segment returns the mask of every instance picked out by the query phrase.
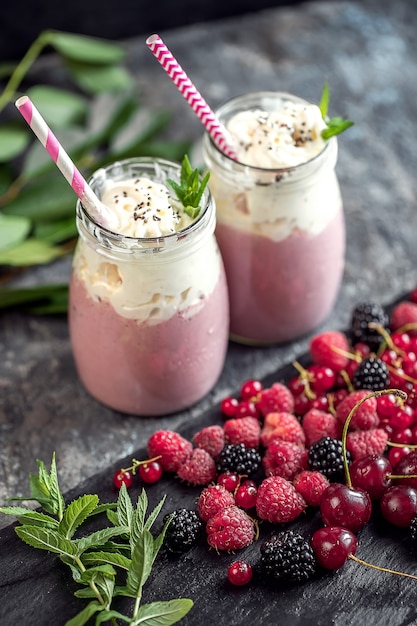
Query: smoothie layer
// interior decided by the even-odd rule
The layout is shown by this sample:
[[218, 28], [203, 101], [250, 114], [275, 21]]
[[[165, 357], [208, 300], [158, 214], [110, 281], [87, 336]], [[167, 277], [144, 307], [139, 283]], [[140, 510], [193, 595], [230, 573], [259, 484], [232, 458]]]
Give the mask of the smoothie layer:
[[109, 303], [92, 298], [75, 274], [72, 278], [70, 288], [71, 294], [69, 320], [74, 356], [79, 375], [88, 391], [101, 402], [119, 411], [132, 414], [157, 415], [172, 413], [190, 406], [206, 394], [216, 382], [224, 363], [228, 331], [227, 323], [228, 311], [225, 275], [221, 271], [218, 283], [213, 292], [198, 303], [157, 324], [137, 321], [119, 315]]
[[230, 310], [230, 329], [232, 338], [257, 343], [286, 342], [312, 330], [325, 320], [333, 307], [344, 268], [345, 233], [343, 212], [341, 208], [326, 227], [318, 235], [311, 235], [297, 229], [289, 236], [279, 241], [236, 228], [218, 221], [216, 229], [216, 235], [222, 254], [229, 286]]

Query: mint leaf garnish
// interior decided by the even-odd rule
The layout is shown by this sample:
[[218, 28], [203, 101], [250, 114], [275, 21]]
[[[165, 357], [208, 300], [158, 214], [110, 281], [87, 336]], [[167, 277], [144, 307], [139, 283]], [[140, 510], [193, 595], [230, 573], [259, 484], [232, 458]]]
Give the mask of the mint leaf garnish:
[[328, 111], [330, 99], [330, 92], [328, 83], [325, 82], [318, 107], [327, 126], [327, 128], [323, 129], [321, 133], [322, 138], [326, 140], [333, 136], [340, 134], [350, 127], [354, 125], [354, 122], [342, 117], [328, 117]]
[[[54, 454], [49, 473], [43, 461], [38, 461], [38, 475], [30, 474], [31, 498], [11, 498], [11, 500], [33, 500], [39, 503], [45, 512], [34, 511], [23, 506], [10, 506], [0, 507], [0, 513], [16, 516], [20, 523], [15, 530], [20, 539], [33, 548], [45, 550], [58, 555], [62, 563], [68, 566], [75, 582], [82, 586], [73, 595], [90, 601], [80, 612], [67, 622], [65, 626], [84, 626], [94, 616], [96, 625], [110, 621], [114, 625], [118, 619], [132, 626], [142, 623], [169, 626], [177, 622], [189, 612], [193, 605], [193, 601], [184, 598], [141, 605], [142, 593], [162, 544], [170, 518], [166, 520], [160, 533], [155, 539], [150, 530], [164, 504], [165, 495], [148, 515], [148, 496], [143, 489], [134, 507], [125, 485], [120, 488], [117, 503], [100, 504], [98, 496], [93, 494], [83, 495], [67, 505], [59, 488], [58, 476]], [[85, 521], [99, 514], [106, 514], [110, 525], [77, 538], [76, 533]], [[130, 615], [125, 615], [111, 608], [115, 596], [133, 597], [135, 601]]]
[[193, 169], [187, 155], [185, 155], [181, 164], [180, 179], [180, 183], [168, 178], [167, 183], [171, 186], [177, 197], [184, 207], [185, 213], [194, 220], [199, 214], [201, 209], [200, 204], [201, 199], [211, 174], [207, 173], [200, 183], [200, 177], [198, 168]]

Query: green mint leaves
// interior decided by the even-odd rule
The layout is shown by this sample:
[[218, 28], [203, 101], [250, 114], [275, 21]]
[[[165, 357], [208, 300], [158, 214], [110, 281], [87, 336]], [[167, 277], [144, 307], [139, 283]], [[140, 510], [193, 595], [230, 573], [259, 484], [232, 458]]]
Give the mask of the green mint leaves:
[[333, 136], [340, 134], [346, 130], [355, 123], [343, 117], [328, 117], [328, 110], [330, 98], [330, 92], [328, 83], [325, 82], [321, 96], [319, 107], [323, 118], [328, 128], [323, 129], [321, 134], [322, 138], [326, 140]]
[[176, 181], [167, 178], [167, 183], [171, 186], [179, 200], [184, 206], [185, 213], [193, 219], [198, 216], [201, 208], [199, 205], [203, 194], [208, 182], [210, 175], [208, 172], [200, 183], [198, 168], [192, 169], [188, 156], [185, 155], [181, 164], [180, 181], [179, 185]]
[[[11, 498], [11, 500], [34, 500], [40, 504], [44, 512], [34, 511], [26, 507], [18, 506], [0, 507], [0, 512], [17, 517], [20, 524], [15, 530], [20, 539], [30, 546], [56, 554], [70, 569], [73, 579], [82, 587], [75, 592], [76, 597], [89, 600], [78, 614], [67, 622], [65, 626], [85, 626], [93, 616], [96, 624], [111, 622], [115, 626], [119, 620], [130, 626], [169, 626], [181, 620], [193, 606], [191, 599], [179, 599], [141, 604], [142, 592], [163, 542], [169, 519], [155, 538], [151, 529], [163, 506], [165, 496], [148, 515], [149, 504], [146, 492], [142, 490], [134, 506], [124, 484], [120, 489], [117, 502], [100, 505], [98, 495], [84, 494], [67, 505], [59, 488], [55, 457], [53, 456], [49, 473], [42, 461], [38, 461], [38, 475], [30, 474], [31, 498]], [[107, 514], [108, 526], [77, 538], [76, 533], [82, 524], [98, 514]], [[112, 608], [112, 600], [118, 596], [126, 596], [134, 599], [132, 614], [127, 616]]]

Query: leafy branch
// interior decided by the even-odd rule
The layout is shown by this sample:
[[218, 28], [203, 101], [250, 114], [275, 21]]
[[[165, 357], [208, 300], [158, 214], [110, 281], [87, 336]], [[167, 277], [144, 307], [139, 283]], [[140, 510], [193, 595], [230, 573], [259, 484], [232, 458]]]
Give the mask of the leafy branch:
[[326, 140], [333, 136], [340, 134], [355, 124], [354, 122], [342, 117], [328, 117], [328, 110], [330, 99], [330, 92], [328, 83], [325, 81], [319, 104], [319, 108], [323, 118], [328, 128], [323, 129], [321, 133], [322, 138]]
[[198, 216], [201, 208], [200, 205], [201, 199], [208, 182], [210, 174], [206, 173], [200, 184], [200, 176], [198, 168], [193, 169], [186, 154], [182, 161], [180, 175], [180, 183], [168, 178], [167, 181], [174, 191], [182, 204], [187, 215], [194, 219]]
[[[149, 504], [146, 493], [143, 489], [134, 507], [124, 483], [119, 492], [117, 503], [101, 504], [96, 494], [85, 494], [66, 505], [59, 487], [55, 456], [53, 456], [49, 473], [42, 461], [38, 461], [38, 475], [30, 474], [31, 497], [25, 498], [10, 498], [10, 500], [34, 500], [42, 506], [43, 512], [16, 505], [0, 507], [0, 512], [17, 517], [20, 524], [15, 529], [20, 539], [31, 547], [54, 553], [70, 568], [74, 581], [82, 587], [75, 592], [75, 596], [89, 601], [78, 614], [66, 622], [66, 626], [84, 626], [94, 615], [96, 625], [109, 621], [116, 626], [119, 620], [132, 626], [169, 626], [176, 623], [189, 612], [193, 605], [191, 599], [179, 599], [141, 604], [143, 590], [163, 542], [169, 518], [165, 523], [161, 532], [154, 538], [151, 530], [164, 504], [165, 496], [147, 516]], [[77, 538], [77, 530], [93, 516], [106, 512], [109, 525], [103, 528]], [[132, 614], [127, 616], [112, 607], [113, 599], [120, 596], [134, 599]]]
[[[49, 30], [40, 34], [16, 66], [0, 65], [0, 75], [5, 86], [0, 94], [0, 264], [2, 283], [28, 267], [50, 263], [72, 251], [77, 235], [75, 220], [75, 195], [12, 104], [21, 93], [22, 86], [38, 108], [78, 167], [87, 178], [93, 171], [110, 162], [134, 156], [157, 156], [179, 161], [189, 147], [189, 143], [161, 141], [158, 137], [169, 124], [169, 115], [164, 111], [143, 112], [136, 92], [134, 79], [124, 66], [126, 53], [121, 45], [101, 39]], [[66, 312], [67, 300], [62, 295], [68, 285], [44, 286], [41, 298], [37, 287], [28, 289], [24, 299], [20, 290], [8, 289], [6, 295], [0, 287], [0, 308], [17, 307], [44, 313]], [[30, 86], [30, 78], [41, 53], [51, 50], [55, 53], [57, 63], [61, 63], [60, 81], [63, 77], [70, 87], [64, 89], [53, 84], [41, 84]]]

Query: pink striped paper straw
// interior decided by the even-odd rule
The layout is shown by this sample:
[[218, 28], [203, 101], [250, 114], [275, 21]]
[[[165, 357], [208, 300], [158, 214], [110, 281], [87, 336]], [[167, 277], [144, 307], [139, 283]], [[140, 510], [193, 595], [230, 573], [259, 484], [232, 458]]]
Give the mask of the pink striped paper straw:
[[97, 217], [100, 224], [109, 228], [112, 221], [112, 216], [107, 208], [99, 199], [85, 180], [44, 120], [40, 113], [28, 96], [22, 96], [15, 103], [17, 108], [31, 129], [40, 141], [78, 197], [88, 212]]
[[236, 160], [236, 155], [227, 139], [227, 131], [219, 121], [212, 110], [206, 102], [172, 54], [158, 35], [154, 34], [147, 38], [146, 43], [149, 48], [190, 106], [202, 122], [206, 129], [220, 149], [223, 152], [228, 156]]

